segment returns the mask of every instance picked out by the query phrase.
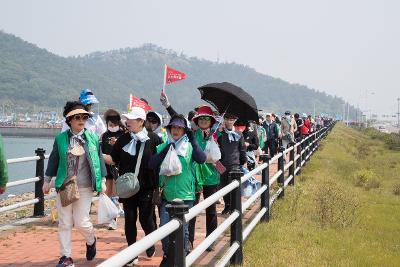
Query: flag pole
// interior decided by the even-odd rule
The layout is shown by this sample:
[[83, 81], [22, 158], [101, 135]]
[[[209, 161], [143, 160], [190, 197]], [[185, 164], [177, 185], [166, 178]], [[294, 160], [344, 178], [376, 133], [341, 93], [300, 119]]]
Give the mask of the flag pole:
[[162, 93], [166, 94], [165, 93], [166, 79], [167, 66], [168, 65], [164, 64], [164, 69], [163, 84]]

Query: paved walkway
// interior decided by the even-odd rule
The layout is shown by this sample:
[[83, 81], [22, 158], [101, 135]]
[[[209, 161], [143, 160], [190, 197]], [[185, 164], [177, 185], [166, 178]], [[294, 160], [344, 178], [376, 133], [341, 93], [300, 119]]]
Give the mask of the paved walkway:
[[[0, 267], [9, 266], [55, 266], [59, 258], [59, 248], [57, 227], [57, 223], [52, 223], [50, 218], [47, 216], [35, 222], [22, 226], [18, 226], [10, 230], [5, 230], [0, 233]], [[75, 262], [75, 266], [95, 266], [123, 249], [127, 246], [124, 234], [124, 219], [120, 218], [118, 222], [118, 230], [112, 231], [105, 229], [96, 224], [97, 237], [98, 241], [97, 246], [97, 257], [91, 262], [87, 262], [85, 256], [86, 249], [83, 237], [75, 230], [73, 230], [72, 244], [73, 258]], [[211, 252], [205, 252], [195, 264], [197, 266], [213, 266], [224, 253], [229, 243], [229, 230], [228, 233], [220, 238], [216, 244], [215, 251]], [[147, 258], [145, 253], [139, 256], [139, 266], [158, 266], [162, 258], [161, 242], [156, 243], [156, 255], [152, 258]], [[197, 217], [196, 230], [195, 246], [205, 238], [205, 212]], [[245, 215], [245, 219], [251, 217], [259, 208], [259, 204], [255, 204]], [[144, 234], [138, 222], [138, 239], [142, 238]], [[273, 164], [270, 169], [272, 175], [276, 170], [276, 164]], [[217, 207], [218, 213], [224, 208], [220, 203]], [[219, 224], [225, 218], [219, 215], [218, 220]], [[93, 222], [97, 221], [96, 214], [92, 214]]]

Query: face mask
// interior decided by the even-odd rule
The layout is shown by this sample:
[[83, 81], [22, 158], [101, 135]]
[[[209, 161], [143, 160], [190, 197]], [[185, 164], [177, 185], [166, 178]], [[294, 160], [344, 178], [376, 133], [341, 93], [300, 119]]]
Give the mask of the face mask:
[[108, 129], [109, 131], [114, 133], [119, 131], [120, 129], [120, 127], [118, 126], [114, 126], [116, 127], [108, 127]]
[[289, 120], [291, 120], [291, 116], [290, 115], [286, 115], [286, 118]]

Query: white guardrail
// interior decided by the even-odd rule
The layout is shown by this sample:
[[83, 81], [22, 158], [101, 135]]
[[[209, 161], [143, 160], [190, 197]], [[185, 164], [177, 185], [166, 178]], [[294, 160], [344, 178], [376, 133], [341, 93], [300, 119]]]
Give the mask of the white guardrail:
[[[184, 216], [184, 220], [172, 219], [170, 222], [98, 265], [100, 267], [113, 267], [122, 266], [134, 258], [138, 256], [161, 239], [165, 238], [178, 229], [180, 224], [184, 224], [188, 222], [229, 192], [234, 198], [234, 192], [239, 193], [240, 198], [240, 185], [246, 181], [251, 177], [261, 172], [263, 173], [263, 184], [257, 191], [242, 204], [240, 199], [239, 207], [234, 207], [230, 215], [208, 236], [195, 248], [186, 256], [177, 251], [179, 257], [184, 257], [185, 266], [191, 266], [201, 256], [203, 252], [221, 236], [232, 224], [242, 220], [242, 214], [261, 197], [262, 203], [260, 210], [253, 218], [252, 220], [240, 234], [239, 240], [232, 240], [233, 233], [231, 233], [231, 245], [223, 256], [215, 266], [222, 267], [230, 263], [241, 265], [242, 261], [242, 256], [237, 257], [237, 253], [242, 253], [241, 249], [243, 241], [247, 239], [251, 232], [260, 221], [268, 221], [269, 217], [270, 209], [275, 200], [284, 194], [284, 191], [287, 186], [294, 183], [294, 178], [300, 171], [302, 167], [317, 148], [320, 140], [325, 137], [328, 131], [335, 125], [333, 124], [328, 127], [323, 128], [297, 143], [285, 150], [281, 150], [277, 155], [248, 173], [232, 181], [232, 182], [191, 208]], [[274, 161], [278, 161], [278, 171], [271, 177], [269, 177], [269, 167]], [[279, 187], [270, 199], [269, 195], [271, 187], [277, 180]], [[285, 166], [284, 162], [284, 158], [288, 154], [291, 159]], [[170, 263], [170, 266], [181, 266], [178, 264]], [[284, 177], [286, 172], [288, 172], [288, 178]], [[169, 255], [168, 259], [177, 257]], [[305, 153], [306, 156], [301, 156]]]

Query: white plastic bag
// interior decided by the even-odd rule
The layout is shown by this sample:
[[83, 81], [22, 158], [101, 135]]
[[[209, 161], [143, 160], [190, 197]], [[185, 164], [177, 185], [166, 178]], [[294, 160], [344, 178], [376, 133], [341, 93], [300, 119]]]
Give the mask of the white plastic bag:
[[210, 139], [207, 143], [204, 151], [207, 156], [206, 162], [209, 163], [214, 163], [221, 159], [221, 154], [220, 149], [217, 143], [212, 139]]
[[173, 146], [170, 146], [169, 150], [160, 167], [160, 171], [159, 175], [171, 176], [178, 175], [183, 172], [182, 171], [182, 166], [176, 151]]
[[103, 224], [107, 223], [119, 216], [119, 209], [107, 195], [102, 193], [99, 197], [98, 204], [98, 224]]

